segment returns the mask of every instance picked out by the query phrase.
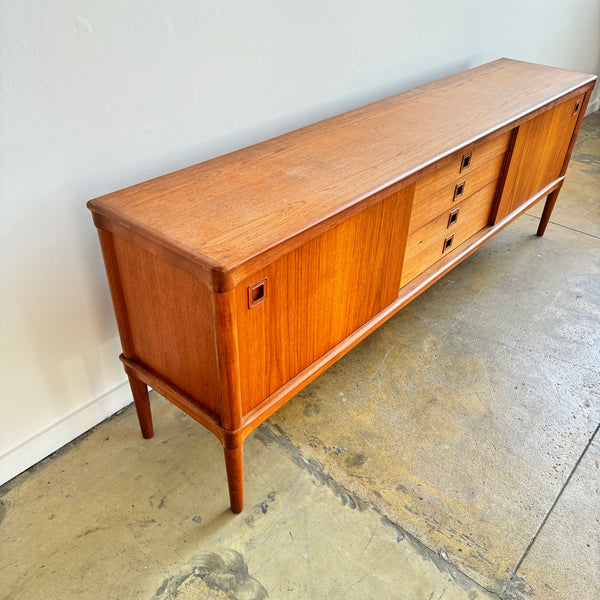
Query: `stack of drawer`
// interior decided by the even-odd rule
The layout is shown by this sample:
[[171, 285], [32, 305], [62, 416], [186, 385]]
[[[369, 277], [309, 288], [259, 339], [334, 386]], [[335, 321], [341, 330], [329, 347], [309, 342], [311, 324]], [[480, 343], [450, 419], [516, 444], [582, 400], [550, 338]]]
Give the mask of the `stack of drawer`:
[[403, 286], [488, 224], [492, 207], [510, 136], [509, 132], [491, 140], [484, 139], [458, 151], [425, 170], [415, 188], [401, 283]]

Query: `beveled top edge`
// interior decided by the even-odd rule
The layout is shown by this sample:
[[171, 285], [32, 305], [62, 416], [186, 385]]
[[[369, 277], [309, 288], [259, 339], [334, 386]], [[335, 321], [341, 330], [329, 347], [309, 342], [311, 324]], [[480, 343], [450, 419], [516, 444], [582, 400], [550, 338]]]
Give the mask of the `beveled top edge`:
[[222, 278], [257, 256], [279, 246], [285, 251], [287, 242], [318, 224], [333, 218], [373, 194], [396, 184], [464, 146], [524, 119], [561, 98], [594, 82], [597, 76], [507, 59], [500, 59], [372, 103], [245, 148], [89, 201], [90, 211], [103, 215], [105, 224], [113, 219], [149, 239], [156, 235], [164, 246], [170, 242]]

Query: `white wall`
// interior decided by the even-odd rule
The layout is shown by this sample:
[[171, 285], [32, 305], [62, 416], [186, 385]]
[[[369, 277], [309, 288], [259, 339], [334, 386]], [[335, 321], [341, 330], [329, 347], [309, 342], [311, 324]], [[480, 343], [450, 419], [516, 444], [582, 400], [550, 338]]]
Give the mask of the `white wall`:
[[0, 483], [6, 481], [130, 401], [118, 355], [120, 348], [95, 231], [85, 200], [249, 144], [425, 82], [503, 56], [591, 72], [600, 72], [600, 5], [597, 0], [505, 0], [498, 2], [427, 0], [164, 0], [0, 0], [0, 145], [2, 369], [0, 403]]

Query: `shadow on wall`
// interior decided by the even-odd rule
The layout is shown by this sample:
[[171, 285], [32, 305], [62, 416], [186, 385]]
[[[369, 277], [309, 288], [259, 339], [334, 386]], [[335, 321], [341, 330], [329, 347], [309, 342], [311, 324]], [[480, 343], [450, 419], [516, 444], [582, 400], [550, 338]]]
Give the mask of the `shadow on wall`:
[[[121, 350], [99, 246], [89, 213], [82, 201], [80, 214], [75, 213], [69, 239], [65, 239], [49, 234], [36, 245], [35, 256], [30, 255], [27, 261], [29, 272], [21, 277], [13, 290], [18, 297], [30, 341], [31, 356], [35, 363], [36, 377], [41, 379], [46, 397], [51, 399], [56, 409], [55, 416], [59, 419], [82, 407], [125, 380], [118, 356]], [[51, 220], [66, 217], [46, 214], [43, 208], [37, 218], [47, 220], [42, 231], [54, 231]], [[101, 344], [94, 346], [89, 345], [90, 339], [102, 340]], [[56, 230], [64, 230], [64, 221]]]
[[[320, 102], [318, 97], [310, 98], [306, 107], [247, 129], [239, 128], [207, 141], [203, 140], [198, 146], [152, 158], [152, 164], [128, 163], [126, 177], [123, 171], [107, 176], [101, 184], [87, 181], [69, 191], [68, 211], [56, 212], [59, 203], [55, 198], [39, 203], [35, 215], [29, 215], [14, 226], [37, 233], [36, 245], [23, 251], [21, 275], [13, 290], [22, 309], [23, 322], [29, 342], [29, 353], [38, 384], [29, 388], [28, 394], [39, 393], [42, 402], [50, 401], [54, 407], [46, 412], [53, 415], [53, 422], [44, 424], [49, 426], [100, 397], [126, 380], [118, 357], [121, 349], [99, 245], [90, 214], [85, 205], [90, 193], [108, 193], [128, 184], [142, 181], [283, 133], [400, 92], [450, 73], [465, 70], [474, 60], [457, 61], [427, 70], [417, 69], [413, 60], [407, 63], [407, 68], [390, 77], [389, 73], [379, 79], [385, 82], [376, 87], [359, 82], [350, 87], [360, 91]], [[354, 69], [350, 77], [365, 77], [362, 70]], [[90, 345], [90, 340], [100, 340], [98, 345]]]

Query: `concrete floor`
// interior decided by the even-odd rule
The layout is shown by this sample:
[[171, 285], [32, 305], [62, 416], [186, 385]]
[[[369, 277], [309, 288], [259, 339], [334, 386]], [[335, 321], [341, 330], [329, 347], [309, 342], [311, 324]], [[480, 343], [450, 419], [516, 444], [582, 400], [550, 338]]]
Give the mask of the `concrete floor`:
[[566, 181], [545, 238], [535, 238], [539, 209], [519, 219], [349, 353], [249, 437], [245, 447], [246, 510], [236, 517], [229, 511], [221, 446], [208, 432], [159, 396], [152, 396], [156, 433], [152, 441], [142, 439], [131, 407], [0, 488], [0, 599], [18, 600], [43, 598], [280, 599], [522, 600], [531, 598], [590, 600], [600, 598], [600, 206], [600, 114], [586, 117]]

